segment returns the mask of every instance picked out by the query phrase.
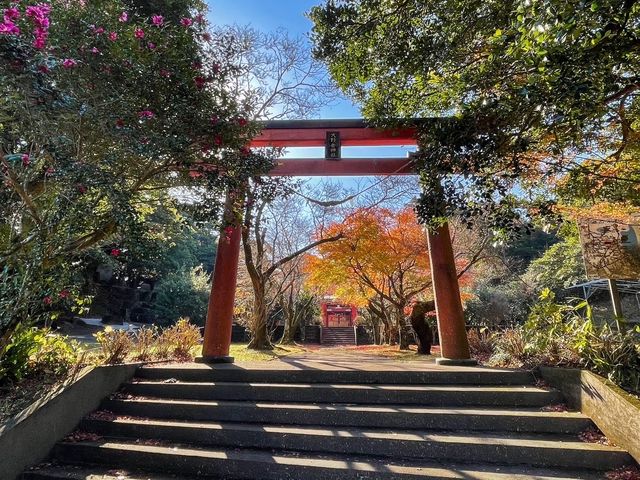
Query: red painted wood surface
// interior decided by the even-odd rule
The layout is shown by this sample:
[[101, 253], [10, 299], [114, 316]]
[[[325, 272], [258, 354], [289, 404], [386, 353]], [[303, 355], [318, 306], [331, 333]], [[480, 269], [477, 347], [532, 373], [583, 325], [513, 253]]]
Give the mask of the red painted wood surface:
[[428, 233], [429, 257], [430, 255], [432, 279], [442, 357], [449, 359], [462, 360], [470, 359], [470, 353], [465, 324], [452, 246], [448, 224], [445, 224], [438, 229], [437, 234]]
[[[216, 361], [228, 356], [231, 342], [232, 324], [241, 240], [241, 226], [235, 226], [231, 232], [220, 232], [212, 282], [212, 287], [209, 301], [205, 328], [202, 354], [204, 361]], [[227, 209], [231, 202], [227, 199]]]
[[312, 159], [282, 159], [278, 160], [275, 167], [269, 172], [269, 176], [348, 176], [353, 175], [358, 176], [375, 175], [406, 175], [415, 174], [414, 163], [410, 158], [349, 158], [338, 160]]
[[415, 134], [415, 129], [410, 128], [394, 130], [381, 130], [368, 127], [358, 127], [356, 128], [296, 128], [288, 129], [274, 128], [265, 128], [260, 135], [251, 140], [249, 147], [320, 147], [325, 145], [327, 130], [340, 132], [341, 143], [343, 147], [354, 146], [406, 146], [416, 145]]

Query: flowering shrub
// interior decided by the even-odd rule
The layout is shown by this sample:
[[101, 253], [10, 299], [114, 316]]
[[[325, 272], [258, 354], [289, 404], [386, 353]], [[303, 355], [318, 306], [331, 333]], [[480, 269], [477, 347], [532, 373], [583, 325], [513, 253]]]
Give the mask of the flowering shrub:
[[83, 283], [82, 271], [88, 249], [116, 244], [111, 253], [115, 257], [144, 232], [156, 206], [176, 202], [167, 193], [171, 187], [202, 187], [202, 203], [192, 206], [210, 219], [218, 212], [220, 193], [229, 186], [242, 184], [244, 179], [271, 166], [262, 157], [239, 153], [257, 127], [247, 123], [229, 88], [235, 72], [223, 62], [234, 47], [234, 38], [205, 38], [206, 28], [199, 0], [154, 3], [154, 12], [117, 0], [71, 1], [67, 0], [3, 1], [0, 29], [0, 131], [3, 153], [0, 160], [0, 348], [6, 344], [16, 323], [50, 318], [61, 302], [57, 292], [64, 290], [77, 291]]

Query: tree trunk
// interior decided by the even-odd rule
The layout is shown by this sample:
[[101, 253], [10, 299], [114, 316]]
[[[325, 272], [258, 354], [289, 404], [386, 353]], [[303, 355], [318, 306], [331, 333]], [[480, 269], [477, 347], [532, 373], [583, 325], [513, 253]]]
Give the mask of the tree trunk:
[[273, 346], [270, 340], [267, 329], [267, 317], [265, 293], [261, 288], [254, 288], [254, 304], [250, 327], [251, 332], [251, 340], [248, 346], [249, 349], [262, 350], [269, 350], [273, 348]]
[[290, 328], [288, 324], [286, 323], [285, 322], [285, 327], [282, 339], [281, 338], [280, 344], [285, 345], [291, 345], [295, 343], [295, 328]]
[[397, 306], [396, 309], [397, 323], [397, 327], [399, 338], [399, 350], [409, 350], [409, 346], [413, 340], [411, 331], [407, 326], [404, 314], [404, 306]]
[[431, 355], [431, 349], [434, 337], [432, 328], [427, 319], [427, 314], [435, 309], [435, 304], [432, 300], [428, 302], [417, 302], [413, 307], [410, 318], [411, 320], [411, 324], [415, 332], [418, 343], [418, 354], [427, 355]]
[[295, 343], [295, 333], [298, 326], [297, 317], [294, 304], [292, 306], [292, 299], [289, 300], [284, 308], [284, 330], [282, 338], [280, 344], [286, 345], [290, 345]]

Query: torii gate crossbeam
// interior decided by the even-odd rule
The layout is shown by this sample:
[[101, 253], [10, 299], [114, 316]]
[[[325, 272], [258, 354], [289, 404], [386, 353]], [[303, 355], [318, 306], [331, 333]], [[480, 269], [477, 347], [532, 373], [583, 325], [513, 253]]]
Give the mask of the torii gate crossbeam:
[[[342, 159], [340, 153], [341, 146], [405, 146], [416, 145], [416, 128], [408, 128], [384, 130], [369, 127], [363, 120], [303, 120], [299, 121], [273, 121], [265, 123], [261, 134], [250, 142], [250, 147], [311, 147], [326, 146], [326, 152], [337, 153], [337, 158], [313, 159], [280, 159], [269, 175], [275, 176], [414, 175], [411, 158]], [[241, 219], [233, 215], [234, 194], [230, 192], [225, 206], [226, 226], [231, 221], [234, 229], [220, 232], [206, 323], [201, 361], [208, 363], [232, 362], [229, 352], [231, 340], [233, 312], [241, 241]], [[429, 252], [442, 358], [438, 359], [439, 364], [475, 364], [470, 355], [454, 258], [448, 225], [444, 224], [436, 234], [428, 233]]]

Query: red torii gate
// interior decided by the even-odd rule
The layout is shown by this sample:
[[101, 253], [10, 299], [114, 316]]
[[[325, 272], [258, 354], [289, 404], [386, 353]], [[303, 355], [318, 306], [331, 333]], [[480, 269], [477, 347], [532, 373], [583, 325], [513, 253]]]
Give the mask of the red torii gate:
[[[415, 175], [410, 159], [405, 158], [341, 158], [341, 146], [393, 146], [416, 145], [416, 128], [387, 129], [370, 128], [364, 120], [286, 120], [265, 122], [263, 132], [251, 141], [249, 147], [325, 147], [325, 159], [280, 159], [268, 175], [278, 176]], [[232, 231], [221, 232], [219, 239], [205, 329], [202, 357], [198, 360], [207, 363], [233, 362], [229, 352], [241, 238], [241, 220], [232, 213], [234, 199], [232, 193], [227, 196], [225, 217], [233, 226]], [[475, 364], [470, 356], [449, 229], [445, 223], [436, 234], [427, 233], [442, 358], [437, 360], [439, 364]]]

